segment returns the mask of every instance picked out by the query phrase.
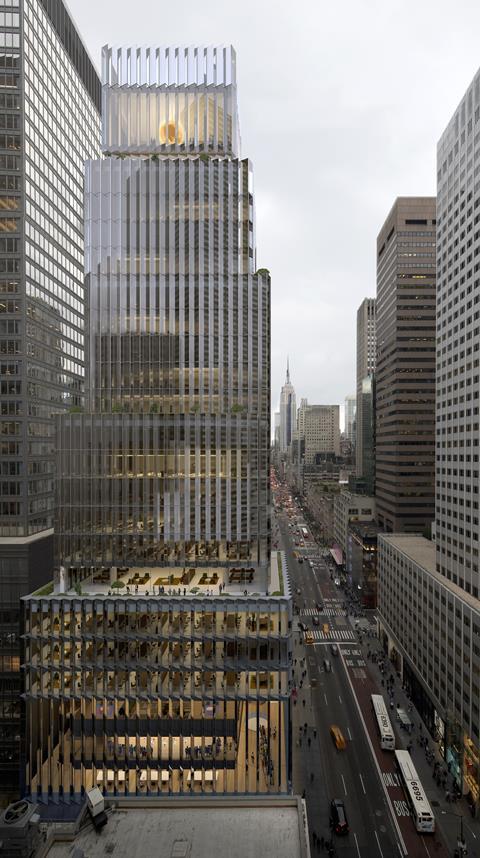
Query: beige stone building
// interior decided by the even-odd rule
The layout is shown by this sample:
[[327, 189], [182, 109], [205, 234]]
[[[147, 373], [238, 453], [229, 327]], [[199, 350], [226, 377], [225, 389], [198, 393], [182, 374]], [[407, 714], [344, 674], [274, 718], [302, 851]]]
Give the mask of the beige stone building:
[[363, 495], [353, 493], [347, 490], [344, 490], [335, 496], [334, 503], [334, 539], [345, 555], [347, 548], [347, 536], [349, 523], [353, 521], [360, 522], [368, 522], [372, 521], [375, 515], [375, 498]]
[[305, 447], [305, 465], [314, 464], [317, 453], [330, 453], [340, 456], [340, 436], [339, 405], [311, 405], [305, 408], [304, 419]]

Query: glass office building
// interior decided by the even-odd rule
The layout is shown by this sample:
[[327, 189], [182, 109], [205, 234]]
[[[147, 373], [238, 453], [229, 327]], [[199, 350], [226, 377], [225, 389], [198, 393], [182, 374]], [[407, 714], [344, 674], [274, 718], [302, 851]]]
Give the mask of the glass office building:
[[270, 279], [267, 269], [256, 270], [253, 174], [249, 160], [241, 160], [233, 48], [105, 48], [103, 52], [103, 160], [91, 160], [86, 167], [87, 406], [58, 419], [58, 441], [55, 590], [25, 599], [27, 732], [26, 787], [39, 800], [78, 800], [85, 789], [98, 784], [107, 794], [178, 793], [188, 790], [226, 792], [286, 792], [288, 787], [289, 651], [291, 608], [286, 573], [270, 555], [269, 512], [270, 340]]
[[84, 367], [84, 263], [83, 206], [84, 160], [99, 154], [101, 84], [62, 0], [0, 0], [0, 543], [0, 802], [7, 801], [18, 793], [20, 713], [19, 636], [19, 598], [52, 576], [53, 550], [55, 414], [82, 404]]

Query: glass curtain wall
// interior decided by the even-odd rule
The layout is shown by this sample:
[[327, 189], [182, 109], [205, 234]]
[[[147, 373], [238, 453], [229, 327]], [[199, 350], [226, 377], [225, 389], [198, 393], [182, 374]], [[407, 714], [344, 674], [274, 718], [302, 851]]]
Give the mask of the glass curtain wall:
[[97, 785], [108, 795], [191, 793], [285, 793], [288, 789], [289, 765], [288, 726], [289, 721], [290, 611], [289, 600], [153, 599], [61, 599], [53, 597], [46, 599], [31, 598], [26, 604], [26, 654], [30, 667], [27, 678], [27, 780], [30, 794], [41, 800], [75, 800], [87, 789]]
[[85, 407], [58, 419], [55, 595], [34, 594], [25, 600], [26, 684], [26, 792], [42, 801], [80, 800], [85, 790], [96, 785], [109, 795], [197, 792], [246, 793], [287, 792], [290, 776], [289, 726], [291, 603], [286, 575], [270, 569], [269, 492], [270, 382], [270, 278], [267, 269], [256, 270], [253, 171], [248, 159], [240, 160], [234, 53], [231, 48], [105, 49], [103, 53], [104, 160], [87, 162], [85, 225], [87, 319], [87, 394]]

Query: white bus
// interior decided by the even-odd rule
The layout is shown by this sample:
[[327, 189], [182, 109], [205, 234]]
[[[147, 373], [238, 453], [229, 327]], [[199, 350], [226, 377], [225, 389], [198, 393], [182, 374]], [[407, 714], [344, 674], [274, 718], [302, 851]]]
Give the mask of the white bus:
[[371, 697], [372, 706], [380, 739], [381, 748], [385, 750], [395, 750], [395, 738], [391, 723], [385, 704], [383, 696], [374, 693]]
[[417, 831], [421, 833], [433, 833], [435, 830], [435, 819], [431, 808], [422, 785], [419, 779], [409, 752], [401, 750], [396, 750], [395, 754], [402, 784], [409, 803], [412, 814]]
[[300, 527], [301, 534], [304, 539], [308, 539], [309, 538], [309, 534], [307, 528], [303, 526]]

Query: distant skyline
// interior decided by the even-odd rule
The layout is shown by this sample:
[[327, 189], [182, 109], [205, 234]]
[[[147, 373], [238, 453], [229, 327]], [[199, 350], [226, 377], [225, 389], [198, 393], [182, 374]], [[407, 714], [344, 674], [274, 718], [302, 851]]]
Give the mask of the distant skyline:
[[397, 195], [434, 195], [436, 188], [436, 143], [480, 64], [477, 34], [480, 28], [480, 7], [466, 0], [458, 0], [454, 8], [444, 0], [425, 0], [421, 4], [408, 0], [368, 0], [332, 5], [312, 0], [291, 5], [283, 0], [245, 0], [241, 8], [215, 0], [200, 4], [185, 0], [181, 7], [144, 0], [134, 8], [125, 0], [69, 0], [70, 9], [98, 69], [102, 43], [170, 44], [232, 43], [237, 50], [242, 153], [254, 161], [256, 181], [258, 266], [270, 268], [272, 279], [272, 412], [277, 410], [289, 353], [291, 378], [299, 401], [305, 396], [313, 403], [343, 403], [345, 396], [355, 390], [355, 343], [356, 311], [363, 298], [375, 295], [375, 238]]

